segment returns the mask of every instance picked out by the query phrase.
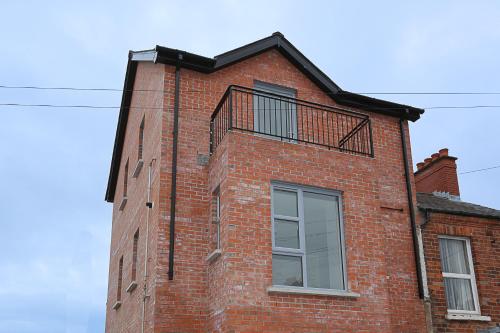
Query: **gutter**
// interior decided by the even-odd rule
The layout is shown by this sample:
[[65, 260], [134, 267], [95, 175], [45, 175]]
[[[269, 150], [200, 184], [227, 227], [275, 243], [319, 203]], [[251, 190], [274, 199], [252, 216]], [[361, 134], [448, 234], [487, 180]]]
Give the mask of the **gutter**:
[[424, 290], [422, 274], [420, 255], [419, 244], [416, 226], [416, 218], [415, 209], [413, 201], [412, 191], [409, 166], [408, 162], [406, 138], [404, 129], [404, 125], [405, 119], [400, 117], [400, 129], [402, 148], [402, 152], [404, 164], [406, 185], [408, 201], [408, 206], [410, 214], [410, 219], [414, 252], [416, 268], [419, 297], [422, 299], [424, 298]]
[[179, 115], [179, 105], [180, 75], [181, 63], [183, 59], [183, 55], [179, 52], [177, 55], [177, 60], [175, 74], [175, 84], [174, 107], [173, 143], [172, 152], [172, 174], [170, 204], [170, 228], [169, 232], [170, 236], [169, 245], [169, 267], [168, 276], [169, 280], [173, 280], [174, 272], [175, 228], [176, 206], [176, 192], [177, 170], [178, 141]]

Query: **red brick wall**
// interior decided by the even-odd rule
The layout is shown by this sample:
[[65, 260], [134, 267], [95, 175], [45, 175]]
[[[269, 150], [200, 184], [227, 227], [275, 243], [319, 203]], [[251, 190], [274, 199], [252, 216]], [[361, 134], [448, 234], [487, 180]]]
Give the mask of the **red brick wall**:
[[[148, 166], [152, 159], [160, 159], [161, 109], [139, 109], [138, 106], [162, 107], [163, 66], [146, 63], [139, 63], [134, 88], [136, 90], [159, 90], [135, 92], [132, 98], [120, 168], [113, 206], [113, 221], [111, 242], [108, 293], [106, 308], [106, 332], [140, 332], [143, 290], [145, 249], [146, 239], [146, 216], [147, 212], [146, 201], [148, 177]], [[150, 215], [149, 252], [150, 263], [149, 268], [149, 274], [153, 273], [156, 253], [153, 251], [157, 238], [159, 206], [155, 204]], [[144, 115], [145, 117], [145, 130], [143, 155], [144, 165], [137, 178], [132, 177], [137, 161], [138, 155], [139, 127]], [[138, 228], [139, 233], [136, 280], [138, 284], [137, 288], [130, 293], [125, 291], [132, 279], [133, 237]], [[111, 309], [116, 300], [118, 275], [118, 261], [122, 255], [124, 259], [122, 291], [122, 305], [118, 310]], [[119, 210], [123, 192], [124, 165], [129, 158], [128, 191], [127, 189], [128, 200], [123, 212]], [[152, 201], [158, 204], [159, 188], [160, 184], [158, 162], [153, 167]], [[146, 310], [146, 332], [152, 332], [154, 300], [154, 293], [152, 298], [148, 299]], [[148, 292], [152, 292], [152, 281], [151, 277], [148, 281]]]
[[[358, 332], [364, 330], [375, 332], [424, 331], [423, 307], [417, 295], [415, 270], [405, 190], [398, 119], [372, 114], [376, 158], [360, 157], [300, 144], [283, 143], [240, 133], [229, 134], [212, 157], [208, 166], [197, 165], [197, 154], [208, 154], [209, 117], [229, 84], [235, 84], [252, 87], [255, 79], [297, 89], [297, 98], [333, 105], [332, 100], [276, 51], [270, 51], [209, 75], [182, 69], [181, 84], [179, 161], [174, 281], [167, 281], [168, 251], [168, 231], [171, 155], [172, 107], [165, 107], [162, 156], [161, 214], [158, 271], [156, 332], [191, 332], [308, 331], [323, 332], [337, 330]], [[352, 289], [362, 295], [359, 299], [314, 296], [268, 295], [265, 289], [271, 285], [271, 230], [269, 185], [272, 179], [342, 190], [345, 194], [345, 211], [348, 254], [349, 283]], [[221, 190], [222, 212], [222, 256], [208, 264], [205, 257], [209, 254], [210, 210], [211, 193], [218, 186]], [[165, 91], [173, 91], [173, 69], [166, 66]], [[166, 95], [165, 105], [173, 105], [172, 95]]]
[[[428, 222], [422, 229], [423, 240], [429, 289], [431, 300], [433, 325], [436, 332], [462, 332], [472, 333], [480, 329], [494, 326], [500, 322], [500, 221], [482, 218], [461, 216], [438, 213], [431, 213]], [[482, 316], [491, 316], [492, 322], [464, 321], [449, 320], [445, 319], [447, 308], [442, 274], [438, 239], [439, 235], [461, 236], [470, 238], [472, 254]]]
[[[209, 118], [229, 84], [235, 84], [252, 87], [255, 79], [296, 89], [298, 98], [334, 106], [333, 100], [310, 81], [278, 52], [271, 50], [208, 75], [181, 68], [177, 201], [174, 280], [168, 280], [168, 264], [174, 77], [174, 67], [154, 65], [164, 76], [163, 111], [161, 115], [161, 138], [155, 138], [161, 146], [157, 213], [153, 265], [154, 292], [149, 304], [154, 303], [154, 332], [167, 332], [425, 332], [424, 307], [418, 297], [416, 276], [404, 176], [398, 119], [372, 113], [375, 158], [356, 156], [310, 145], [286, 143], [237, 132], [227, 134], [206, 166], [199, 162], [198, 156], [209, 152]], [[337, 297], [267, 294], [272, 278], [270, 196], [270, 180], [278, 180], [339, 190], [343, 191], [349, 287], [362, 295], [356, 299]], [[220, 185], [222, 209], [221, 214], [222, 256], [210, 263], [205, 259], [211, 250], [211, 193]], [[128, 306], [124, 298], [122, 308], [115, 312], [108, 311], [108, 326], [121, 331], [125, 318], [116, 316]], [[113, 227], [112, 259], [116, 248], [123, 232]], [[114, 282], [114, 272], [110, 269], [110, 291]], [[128, 314], [128, 322], [135, 321], [133, 311]], [[134, 185], [131, 181], [128, 191], [133, 191]], [[127, 235], [132, 239], [135, 227]], [[119, 183], [116, 196], [121, 193]]]

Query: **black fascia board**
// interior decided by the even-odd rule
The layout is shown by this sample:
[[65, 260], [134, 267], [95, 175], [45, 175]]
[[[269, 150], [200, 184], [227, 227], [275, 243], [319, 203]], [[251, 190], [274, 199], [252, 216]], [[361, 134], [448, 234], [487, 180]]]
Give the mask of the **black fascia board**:
[[105, 200], [108, 202], [113, 202], [115, 194], [117, 179], [119, 173], [120, 161], [122, 153], [129, 112], [132, 96], [132, 92], [134, 85], [137, 68], [137, 62], [131, 60], [132, 51], [129, 51], [128, 61], [127, 66], [122, 97], [121, 104], [117, 126], [113, 151], [113, 154], [111, 162], [107, 188], [105, 196]]
[[158, 51], [157, 62], [173, 65], [175, 64], [179, 53], [183, 54], [183, 60], [182, 67], [206, 73], [210, 73], [229, 66], [274, 48], [282, 54], [336, 102], [345, 106], [360, 108], [364, 110], [380, 113], [396, 117], [401, 117], [415, 122], [425, 110], [405, 105], [391, 102], [353, 93], [343, 90], [337, 85], [296, 48], [280, 33], [274, 33], [273, 35], [210, 58], [187, 52], [180, 50], [168, 48], [160, 46], [156, 46], [156, 50]]
[[481, 218], [492, 219], [500, 221], [500, 217], [493, 215], [485, 213], [477, 213], [461, 211], [452, 210], [446, 209], [432, 208], [417, 206], [419, 210], [423, 211], [424, 212], [430, 212], [453, 215], [459, 216], [470, 217], [476, 217]]
[[425, 111], [424, 109], [414, 107], [402, 104], [382, 100], [346, 91], [341, 91], [333, 97], [338, 103], [347, 106], [360, 108], [369, 111], [390, 115], [396, 117], [401, 117], [413, 121], [418, 120]]
[[157, 45], [155, 49], [158, 53], [156, 60], [156, 62], [166, 64], [173, 65], [177, 64], [178, 60], [179, 54], [182, 55], [182, 67], [205, 73], [211, 73], [214, 69], [215, 61], [214, 59], [202, 56], [192, 53], [176, 49], [173, 49]]

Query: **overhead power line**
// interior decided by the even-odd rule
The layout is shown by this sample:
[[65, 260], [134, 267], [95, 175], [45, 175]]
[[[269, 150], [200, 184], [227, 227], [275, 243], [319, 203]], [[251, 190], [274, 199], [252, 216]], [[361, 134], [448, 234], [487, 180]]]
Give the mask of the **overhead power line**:
[[459, 173], [460, 174], [466, 174], [479, 172], [495, 169], [500, 168], [500, 165], [495, 166], [481, 169], [472, 170]]
[[424, 107], [423, 109], [427, 110], [432, 109], [468, 109], [487, 108], [500, 108], [500, 105], [473, 105], [469, 106], [436, 106]]
[[356, 94], [373, 95], [500, 95], [500, 92], [356, 92]]
[[[164, 92], [164, 89], [139, 89], [127, 90], [115, 88], [95, 87], [55, 87], [33, 86], [20, 86], [4, 85], [0, 85], [0, 89], [19, 89], [42, 90], [63, 90], [72, 91], [95, 91], [122, 92], [126, 91], [147, 92]], [[350, 93], [368, 95], [500, 95], [500, 92], [345, 92]], [[205, 92], [202, 90], [198, 90], [190, 89], [189, 92]]]
[[[117, 106], [106, 106], [84, 105], [65, 105], [43, 104], [32, 104], [12, 103], [0, 103], [0, 106], [4, 106], [23, 107], [42, 107], [63, 108], [78, 108], [99, 109], [118, 109], [121, 107]], [[153, 107], [145, 107], [145, 108], [149, 109]]]
[[[53, 87], [31, 86], [18, 86], [0, 85], [0, 89], [16, 89], [39, 90], [43, 90], [76, 91], [90, 91], [113, 92], [169, 92], [169, 90], [161, 89], [132, 89], [132, 90], [113, 88], [103, 88], [95, 87], [97, 88], [85, 87]], [[197, 92], [206, 92], [202, 90], [198, 90], [190, 89], [188, 90], [184, 90], [182, 91]]]
[[[35, 104], [13, 103], [0, 103], [0, 106], [25, 107], [42, 107], [65, 108], [77, 108], [100, 109], [120, 109], [120, 106], [110, 106], [88, 105], [68, 105], [46, 104]], [[423, 109], [427, 110], [434, 109], [467, 109], [490, 108], [500, 108], [500, 105], [471, 105], [467, 106], [436, 106], [424, 107]], [[161, 109], [164, 107], [142, 106], [131, 106], [127, 108], [146, 109]], [[395, 108], [380, 108], [380, 110], [404, 110], [400, 106]], [[189, 109], [198, 110], [201, 108], [186, 108]], [[260, 108], [259, 111], [264, 110], [265, 112], [265, 109]], [[274, 110], [274, 108], [270, 108], [269, 110]]]

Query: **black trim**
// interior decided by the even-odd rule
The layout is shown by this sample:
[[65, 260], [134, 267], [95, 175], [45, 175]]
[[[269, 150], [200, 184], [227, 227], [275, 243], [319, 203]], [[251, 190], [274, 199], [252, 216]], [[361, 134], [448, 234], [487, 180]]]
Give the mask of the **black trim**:
[[132, 92], [134, 85], [137, 69], [137, 62], [131, 60], [132, 53], [129, 51], [128, 61], [127, 66], [122, 98], [119, 116], [117, 126], [113, 151], [113, 155], [110, 167], [110, 171], [108, 179], [108, 184], [105, 196], [105, 200], [108, 202], [113, 202], [115, 194], [117, 179], [119, 172], [120, 163], [127, 124], [130, 105], [132, 97]]
[[406, 137], [404, 127], [405, 119], [400, 119], [400, 131], [401, 135], [402, 151], [405, 173], [406, 186], [408, 201], [408, 206], [410, 214], [410, 219], [414, 251], [416, 268], [417, 278], [419, 296], [422, 300], [424, 297], [424, 292], [420, 258], [420, 254], [417, 235], [416, 224], [416, 218], [415, 209], [413, 201], [413, 195], [410, 176], [409, 163], [407, 153], [407, 148]]
[[272, 49], [276, 49], [282, 54], [300, 70], [312, 81], [316, 84], [337, 103], [346, 106], [360, 108], [368, 111], [385, 114], [391, 116], [415, 121], [419, 119], [424, 110], [406, 105], [391, 102], [353, 93], [343, 90], [287, 40], [281, 33], [274, 33], [273, 35], [224, 53], [216, 56], [213, 59], [175, 49], [158, 46], [155, 47], [158, 53], [157, 62], [172, 65], [176, 64], [176, 55], [182, 53], [185, 58], [183, 61], [182, 67], [205, 73], [211, 73], [229, 66]]
[[500, 220], [500, 218], [496, 216], [489, 215], [477, 213], [472, 213], [459, 211], [445, 210], [447, 209], [426, 208], [418, 207], [420, 211], [428, 212], [446, 214], [460, 216], [469, 217], [486, 218], [484, 219]]

